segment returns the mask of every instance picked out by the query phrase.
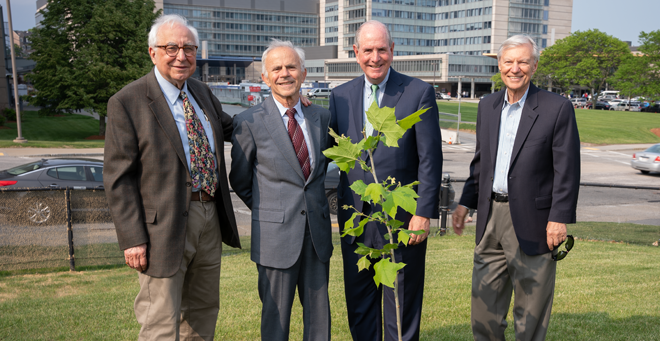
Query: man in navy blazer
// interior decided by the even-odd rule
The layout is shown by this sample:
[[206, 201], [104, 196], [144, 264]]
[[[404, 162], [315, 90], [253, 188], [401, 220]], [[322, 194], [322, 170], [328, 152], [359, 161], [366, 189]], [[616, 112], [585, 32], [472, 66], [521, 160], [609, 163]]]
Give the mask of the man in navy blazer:
[[453, 216], [453, 228], [458, 235], [462, 233], [467, 208], [477, 208], [478, 213], [472, 287], [472, 326], [475, 340], [504, 340], [504, 332], [507, 325], [506, 318], [513, 290], [515, 294], [513, 310], [517, 340], [544, 340], [549, 323], [554, 291], [556, 264], [553, 256], [558, 246], [568, 237], [566, 224], [575, 223], [580, 175], [580, 145], [574, 110], [570, 102], [557, 94], [542, 90], [530, 83], [539, 59], [539, 49], [529, 36], [517, 35], [504, 41], [498, 53], [498, 64], [506, 89], [487, 97], [479, 104], [477, 122], [477, 141], [475, 155], [470, 167], [470, 175], [464, 187], [460, 202]]
[[[356, 33], [356, 39], [353, 47], [357, 60], [365, 74], [333, 90], [330, 97], [331, 126], [338, 134], [348, 136], [356, 142], [363, 138], [363, 127], [368, 131], [365, 111], [374, 100], [382, 107], [396, 107], [395, 114], [399, 120], [422, 108], [430, 108], [421, 117], [422, 121], [413, 126], [399, 141], [399, 148], [390, 148], [379, 144], [373, 155], [374, 163], [380, 182], [390, 176], [403, 184], [420, 181], [417, 190], [419, 197], [415, 216], [399, 210], [395, 219], [405, 222], [404, 227], [413, 230], [425, 230], [425, 234], [412, 237], [407, 247], [400, 245], [395, 252], [396, 261], [407, 263], [398, 276], [402, 326], [404, 340], [418, 340], [423, 296], [426, 244], [431, 218], [437, 218], [439, 190], [442, 176], [442, 155], [438, 111], [433, 88], [427, 83], [401, 74], [390, 68], [394, 45], [386, 26], [376, 21], [370, 21], [363, 24]], [[383, 340], [382, 314], [385, 321], [385, 340], [397, 339], [396, 313], [393, 290], [389, 288], [377, 287], [373, 280], [373, 267], [368, 271], [358, 272], [357, 262], [360, 257], [354, 253], [358, 241], [375, 248], [382, 248], [387, 242], [384, 237], [387, 232], [386, 227], [372, 222], [367, 224], [362, 235], [357, 238], [349, 236], [342, 238], [345, 290], [350, 330], [354, 340]], [[343, 210], [341, 206], [350, 205], [367, 214], [373, 209], [350, 190], [349, 186], [356, 180], [362, 180], [367, 184], [375, 182], [371, 174], [357, 167], [346, 174], [342, 172], [338, 189], [338, 221], [341, 229], [352, 214], [352, 210]]]

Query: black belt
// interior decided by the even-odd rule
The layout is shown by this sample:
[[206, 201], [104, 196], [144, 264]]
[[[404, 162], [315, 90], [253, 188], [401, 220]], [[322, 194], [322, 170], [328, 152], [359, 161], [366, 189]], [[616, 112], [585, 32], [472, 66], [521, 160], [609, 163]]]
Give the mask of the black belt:
[[508, 202], [509, 200], [508, 194], [502, 194], [500, 193], [492, 192], [491, 197], [493, 201], [498, 202]]
[[198, 192], [192, 192], [191, 201], [199, 201], [204, 202], [211, 201], [215, 201], [215, 198], [211, 196], [207, 193], [204, 191], [200, 191]]

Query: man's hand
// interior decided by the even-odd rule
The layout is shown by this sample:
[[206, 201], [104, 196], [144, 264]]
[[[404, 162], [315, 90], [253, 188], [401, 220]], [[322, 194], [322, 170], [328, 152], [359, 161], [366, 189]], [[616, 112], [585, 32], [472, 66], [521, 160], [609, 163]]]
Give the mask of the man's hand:
[[554, 222], [549, 221], [546, 228], [547, 238], [547, 244], [550, 250], [552, 250], [556, 247], [567, 238], [567, 229], [566, 224]]
[[142, 244], [137, 246], [129, 248], [124, 250], [125, 259], [128, 266], [140, 272], [145, 271], [147, 267], [146, 250], [147, 249], [146, 244]]
[[308, 98], [304, 96], [300, 96], [300, 100], [302, 105], [305, 107], [307, 107], [313, 103], [308, 99]]
[[430, 218], [413, 215], [410, 221], [408, 229], [412, 231], [417, 231], [422, 230], [426, 232], [421, 235], [411, 235], [409, 241], [409, 245], [414, 245], [422, 243], [428, 236], [430, 231]]
[[452, 225], [454, 232], [458, 235], [462, 235], [463, 231], [465, 227], [465, 218], [468, 212], [468, 210], [465, 206], [459, 205], [458, 205], [452, 215]]

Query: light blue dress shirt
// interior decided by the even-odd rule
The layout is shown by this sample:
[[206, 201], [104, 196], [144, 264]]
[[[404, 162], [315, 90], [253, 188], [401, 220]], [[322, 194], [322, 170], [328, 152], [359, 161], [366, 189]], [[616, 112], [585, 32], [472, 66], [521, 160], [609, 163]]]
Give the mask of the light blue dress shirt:
[[518, 102], [511, 104], [508, 101], [508, 89], [505, 91], [504, 102], [501, 114], [497, 154], [492, 191], [497, 193], [508, 194], [508, 175], [510, 167], [511, 156], [524, 105], [529, 91], [529, 86], [522, 98]]
[[[183, 104], [183, 100], [178, 96], [182, 90], [187, 94], [188, 98], [194, 109], [197, 116], [201, 122], [212, 151], [216, 166], [216, 176], [218, 164], [215, 154], [215, 147], [213, 131], [210, 123], [206, 115], [198, 105], [192, 95], [187, 88], [187, 80], [184, 84], [181, 90], [165, 79], [159, 72], [157, 68], [153, 68], [159, 85], [166, 99], [168, 105], [178, 128], [184, 151], [186, 156], [187, 164], [190, 174], [190, 148], [187, 135], [188, 135], [186, 125]], [[196, 192], [201, 188], [197, 187], [191, 191]]]
[[[366, 112], [369, 108], [372, 102], [372, 88], [371, 90], [372, 82], [371, 84], [365, 74], [365, 80], [363, 92], [363, 127], [367, 121]], [[386, 76], [382, 82], [378, 84], [378, 89], [376, 95], [378, 99], [378, 104], [382, 106], [382, 99], [384, 95], [386, 84], [389, 78], [391, 69], [390, 67]]]
[[[310, 164], [310, 175], [314, 168], [313, 155], [312, 150], [312, 146], [311, 142], [302, 110], [300, 98], [294, 107], [296, 113], [294, 116], [303, 133], [306, 144], [308, 151], [309, 158]], [[282, 117], [283, 122], [286, 130], [288, 131], [288, 124], [289, 118], [286, 114], [287, 108], [273, 98], [274, 101]]]

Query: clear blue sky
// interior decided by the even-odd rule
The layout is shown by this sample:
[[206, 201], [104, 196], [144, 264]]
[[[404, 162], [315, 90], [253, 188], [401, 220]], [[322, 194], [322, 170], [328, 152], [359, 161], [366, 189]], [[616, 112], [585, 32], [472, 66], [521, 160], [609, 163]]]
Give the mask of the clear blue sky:
[[[647, 32], [660, 29], [660, 0], [573, 0], [574, 6], [573, 10], [572, 31], [583, 31], [596, 28], [622, 40], [632, 41], [636, 46], [639, 33], [643, 31]], [[11, 0], [12, 17], [14, 30], [27, 30], [35, 26], [34, 16], [36, 9], [36, 0]], [[6, 0], [0, 0], [3, 10], [5, 21], [7, 21], [6, 6]]]

